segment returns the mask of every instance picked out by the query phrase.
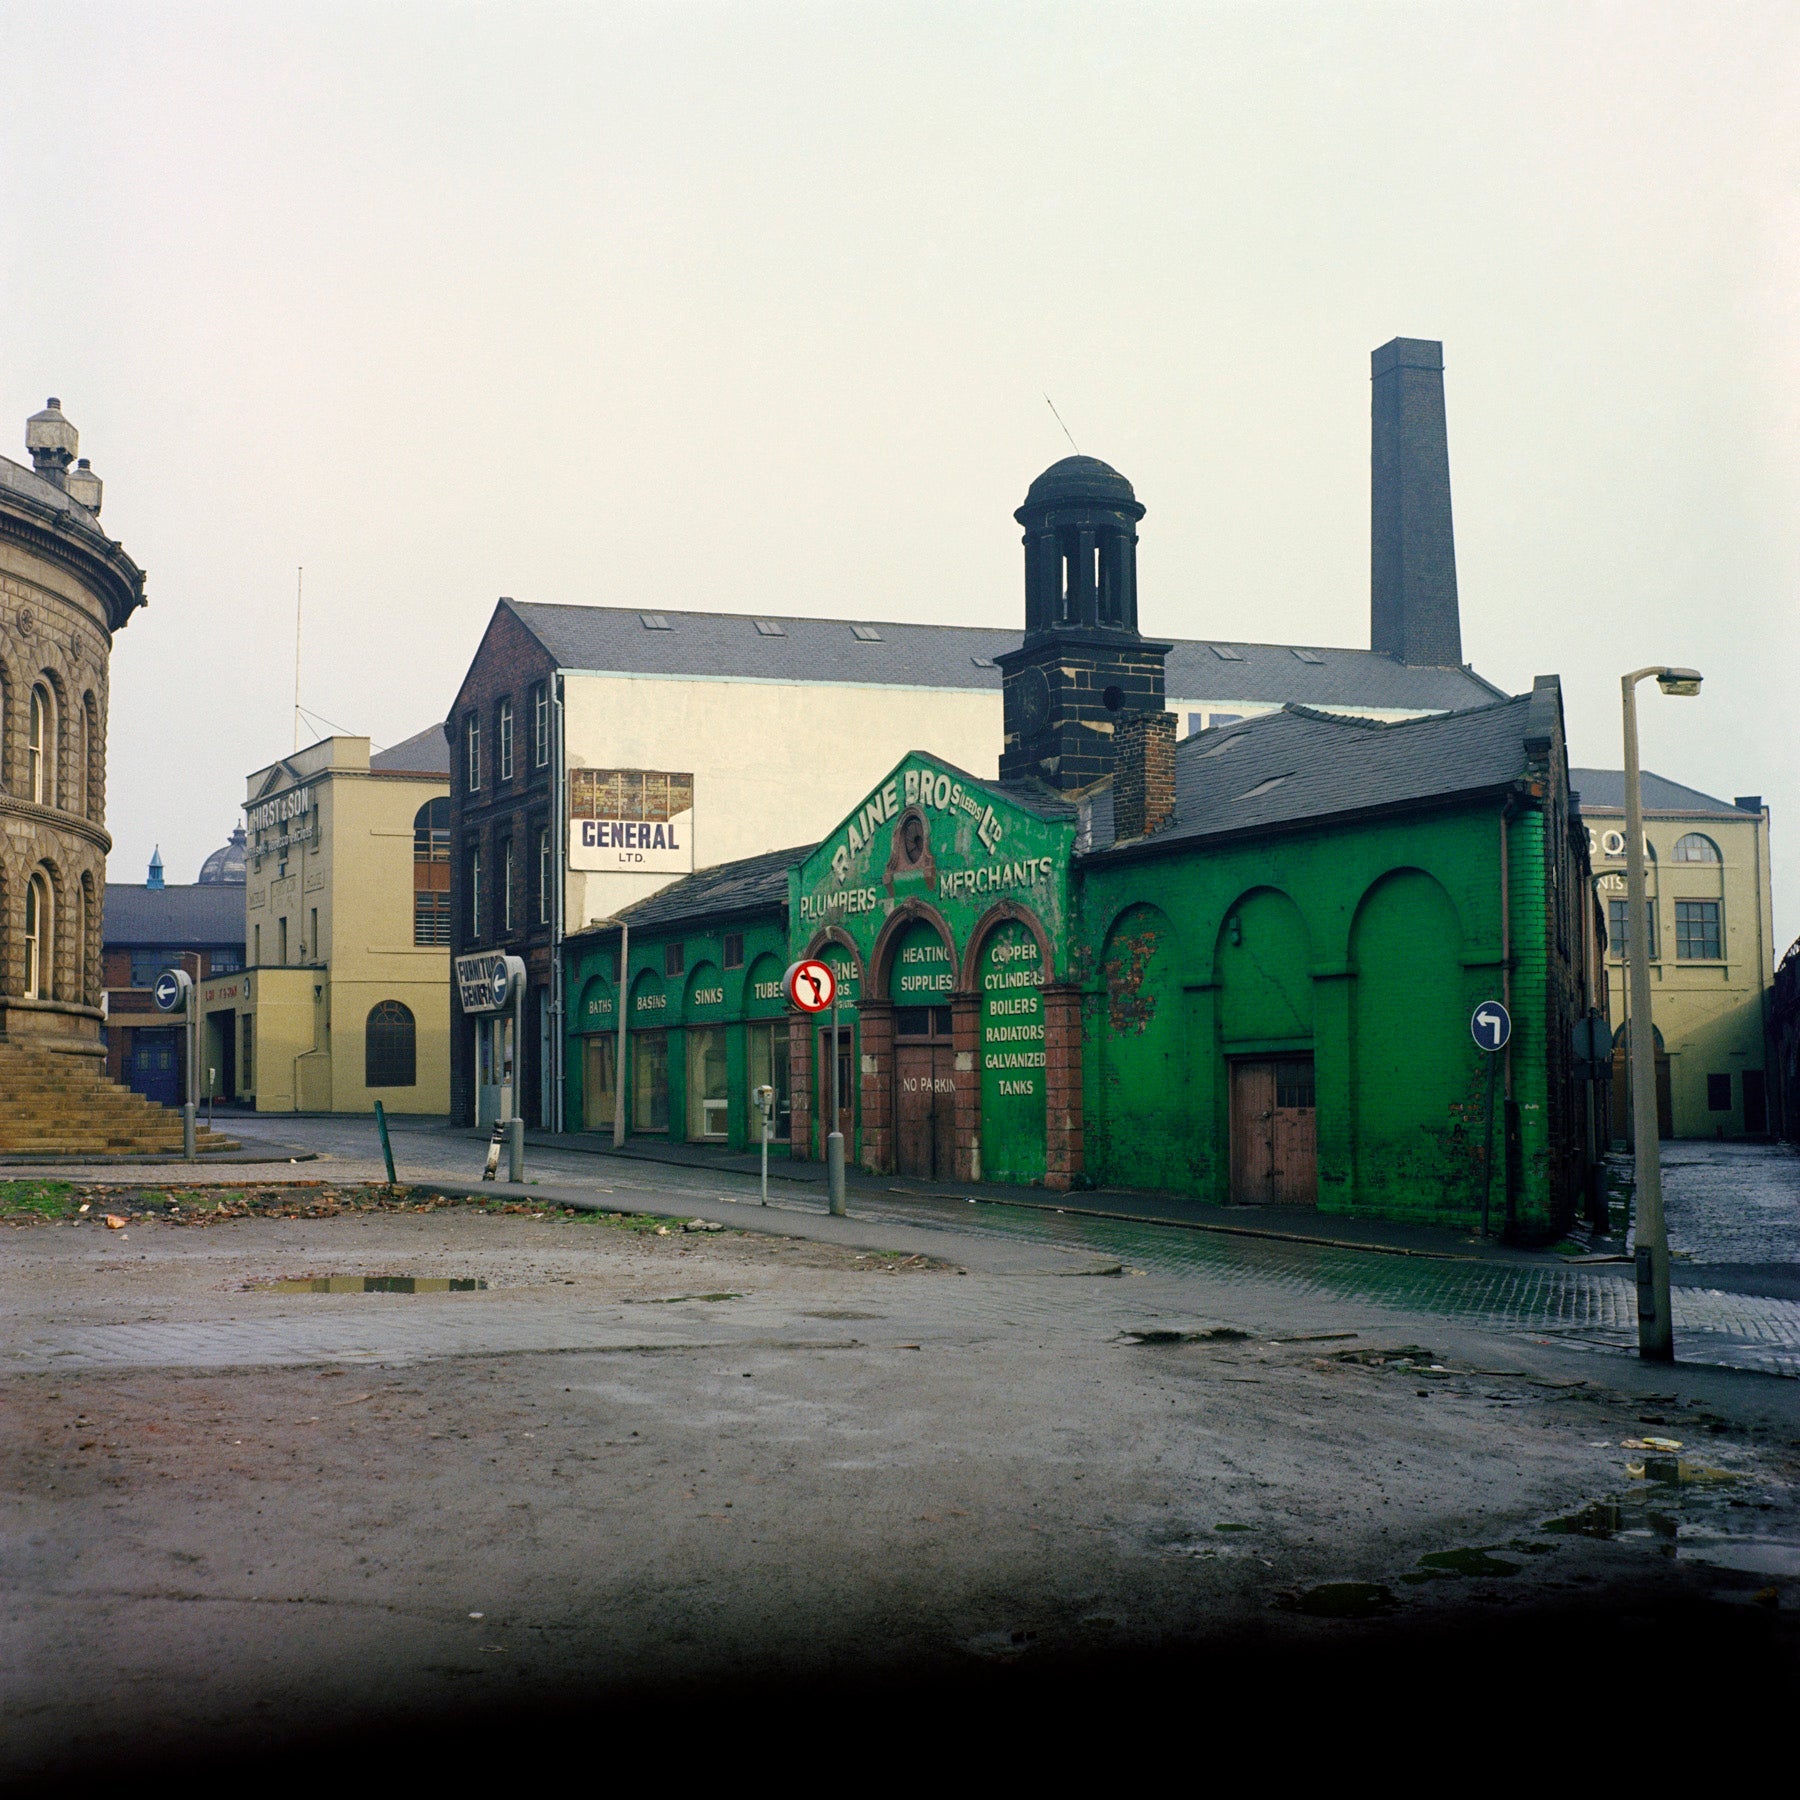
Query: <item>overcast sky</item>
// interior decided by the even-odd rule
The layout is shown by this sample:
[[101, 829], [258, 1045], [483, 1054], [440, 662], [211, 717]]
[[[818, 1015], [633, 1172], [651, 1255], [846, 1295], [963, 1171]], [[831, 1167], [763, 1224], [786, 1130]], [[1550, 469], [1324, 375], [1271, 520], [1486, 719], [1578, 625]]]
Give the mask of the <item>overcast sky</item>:
[[154, 843], [181, 881], [236, 823], [246, 773], [292, 748], [295, 566], [305, 565], [304, 701], [317, 717], [387, 744], [442, 718], [497, 597], [1002, 624], [1022, 619], [1016, 507], [1032, 475], [1069, 448], [1042, 396], [1048, 391], [1082, 449], [1123, 469], [1146, 505], [1140, 567], [1144, 628], [1186, 636], [1368, 644], [1368, 352], [1395, 334], [1444, 339], [1465, 656], [1509, 691], [1562, 675], [1575, 763], [1619, 764], [1618, 673], [1646, 662], [1693, 663], [1708, 676], [1700, 701], [1644, 700], [1646, 766], [1724, 797], [1760, 791], [1773, 803], [1778, 936], [1800, 932], [1800, 761], [1793, 722], [1800, 567], [1800, 10], [1791, 5], [1108, 5], [56, 6], [0, 0], [0, 452], [22, 461], [24, 417], [57, 393], [106, 485], [104, 523], [148, 572], [150, 600], [114, 648], [108, 809], [114, 879], [138, 880]]

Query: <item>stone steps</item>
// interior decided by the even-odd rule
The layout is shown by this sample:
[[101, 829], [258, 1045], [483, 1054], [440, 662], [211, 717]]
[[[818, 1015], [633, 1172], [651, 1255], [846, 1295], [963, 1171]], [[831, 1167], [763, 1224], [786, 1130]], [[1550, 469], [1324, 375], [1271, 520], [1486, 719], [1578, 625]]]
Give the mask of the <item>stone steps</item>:
[[[0, 1153], [135, 1155], [182, 1153], [183, 1133], [180, 1112], [153, 1103], [107, 1079], [91, 1059], [14, 1043], [0, 1043]], [[197, 1131], [196, 1151], [215, 1153], [240, 1147], [233, 1140], [203, 1127]]]

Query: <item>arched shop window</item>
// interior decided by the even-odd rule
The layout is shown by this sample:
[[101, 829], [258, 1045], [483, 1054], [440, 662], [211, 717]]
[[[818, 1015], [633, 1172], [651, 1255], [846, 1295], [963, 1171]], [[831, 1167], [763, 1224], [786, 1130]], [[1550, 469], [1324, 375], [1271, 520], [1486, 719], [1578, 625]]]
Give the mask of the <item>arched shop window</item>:
[[403, 1003], [391, 999], [379, 1002], [368, 1014], [365, 1031], [365, 1084], [369, 1087], [410, 1087], [416, 1085], [416, 1031], [414, 1015]]

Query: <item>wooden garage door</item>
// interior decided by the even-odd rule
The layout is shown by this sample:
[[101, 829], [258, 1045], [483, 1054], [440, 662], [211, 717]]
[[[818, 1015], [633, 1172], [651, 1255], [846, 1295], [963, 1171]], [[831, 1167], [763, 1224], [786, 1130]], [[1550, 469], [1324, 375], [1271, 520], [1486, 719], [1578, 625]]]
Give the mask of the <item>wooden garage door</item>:
[[1311, 1056], [1234, 1062], [1231, 1066], [1231, 1198], [1239, 1204], [1316, 1205], [1317, 1193], [1316, 1119], [1313, 1062]]

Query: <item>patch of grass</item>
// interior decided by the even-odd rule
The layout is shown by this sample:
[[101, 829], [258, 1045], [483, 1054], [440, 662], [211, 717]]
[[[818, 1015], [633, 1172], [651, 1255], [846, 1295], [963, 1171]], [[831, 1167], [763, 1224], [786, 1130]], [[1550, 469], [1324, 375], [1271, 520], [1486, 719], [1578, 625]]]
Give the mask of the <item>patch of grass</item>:
[[32, 1218], [59, 1219], [70, 1215], [75, 1210], [74, 1187], [70, 1182], [35, 1180], [0, 1181], [0, 1216], [24, 1219]]

